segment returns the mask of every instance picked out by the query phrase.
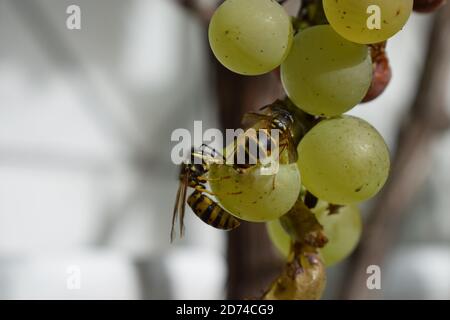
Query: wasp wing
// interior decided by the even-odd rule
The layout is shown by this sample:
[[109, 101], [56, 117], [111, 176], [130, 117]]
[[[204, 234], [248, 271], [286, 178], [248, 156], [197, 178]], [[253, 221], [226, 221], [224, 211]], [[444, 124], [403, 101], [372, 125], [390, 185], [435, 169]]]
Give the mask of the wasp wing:
[[173, 242], [175, 235], [175, 224], [179, 216], [180, 230], [180, 237], [182, 237], [184, 233], [184, 224], [185, 206], [187, 186], [188, 180], [186, 174], [180, 181], [176, 197], [173, 214], [172, 219], [170, 238], [171, 242]]
[[298, 154], [296, 146], [291, 135], [289, 133], [282, 143], [283, 145], [283, 143], [287, 146], [284, 148], [286, 148], [288, 155], [288, 162], [291, 163], [296, 163], [298, 159]]
[[241, 123], [244, 128], [249, 129], [247, 128], [260, 127], [265, 128], [270, 124], [272, 117], [269, 115], [251, 112], [247, 112], [249, 113], [244, 114]]

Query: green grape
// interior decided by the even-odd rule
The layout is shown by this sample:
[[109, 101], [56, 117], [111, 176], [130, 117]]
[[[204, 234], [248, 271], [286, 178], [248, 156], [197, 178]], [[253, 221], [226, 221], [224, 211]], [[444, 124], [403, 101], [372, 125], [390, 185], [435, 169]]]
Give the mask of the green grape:
[[209, 28], [209, 40], [211, 48], [217, 59], [226, 67], [234, 72], [245, 75], [258, 75], [266, 73], [278, 67], [285, 59], [289, 51], [293, 36], [293, 30], [290, 18], [279, 4], [272, 0], [226, 0], [217, 10], [211, 20]]
[[299, 171], [295, 163], [291, 164], [280, 164], [278, 172], [273, 175], [265, 175], [261, 174], [262, 167], [259, 165], [250, 168], [243, 173], [237, 172], [233, 167], [225, 165], [211, 165], [208, 178], [211, 189], [222, 207], [237, 217], [244, 220], [255, 222], [263, 222], [273, 220], [278, 218], [290, 210], [297, 200], [300, 190], [300, 176]]
[[401, 30], [408, 20], [413, 8], [414, 0], [323, 0], [324, 10], [327, 18], [330, 24], [340, 35], [349, 40], [357, 43], [370, 44], [381, 42], [386, 40], [393, 36]]
[[291, 238], [287, 232], [283, 228], [279, 220], [277, 219], [266, 223], [267, 232], [273, 244], [282, 255], [286, 257], [289, 255], [291, 243]]
[[352, 116], [344, 116], [321, 121], [307, 133], [299, 145], [298, 150], [299, 156], [298, 163], [304, 186], [316, 197], [335, 204], [350, 204], [364, 201], [374, 196], [382, 188], [388, 177], [390, 165], [389, 151], [382, 137], [370, 124], [363, 120]]
[[[358, 243], [362, 232], [362, 224], [360, 212], [356, 205], [351, 205], [340, 208], [338, 213], [329, 215], [328, 204], [321, 200], [313, 211], [316, 215], [318, 220], [324, 228], [325, 234], [329, 240], [325, 247], [319, 250], [319, 251], [326, 266], [329, 267], [343, 260], [350, 255]], [[288, 234], [284, 231], [278, 219], [267, 223], [268, 234], [273, 243], [283, 256], [287, 256], [289, 253], [291, 240]]]
[[296, 36], [290, 53], [281, 67], [281, 74], [283, 85], [289, 97], [298, 107], [310, 114], [324, 116], [336, 116], [346, 112], [362, 101], [371, 85], [373, 71], [371, 58], [367, 46], [353, 43], [341, 37], [328, 24], [309, 28], [301, 32]]
[[341, 261], [350, 255], [356, 247], [360, 239], [362, 231], [362, 222], [359, 208], [355, 205], [351, 205], [340, 208], [338, 212], [330, 215], [326, 205], [321, 207], [319, 206], [315, 211], [319, 222], [323, 225], [325, 234], [328, 237], [329, 241], [324, 248], [320, 249], [320, 252], [327, 266], [331, 266]]

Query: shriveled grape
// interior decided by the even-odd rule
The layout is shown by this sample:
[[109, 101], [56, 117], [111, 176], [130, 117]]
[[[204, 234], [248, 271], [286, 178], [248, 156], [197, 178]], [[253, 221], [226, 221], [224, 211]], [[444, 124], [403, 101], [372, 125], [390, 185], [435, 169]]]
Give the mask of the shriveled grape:
[[414, 0], [414, 11], [422, 13], [427, 13], [432, 12], [436, 10], [446, 3], [446, 0]]
[[323, 263], [316, 253], [296, 253], [294, 259], [286, 264], [281, 274], [273, 283], [263, 297], [264, 300], [316, 300], [321, 298], [326, 284], [326, 275], [325, 268]]

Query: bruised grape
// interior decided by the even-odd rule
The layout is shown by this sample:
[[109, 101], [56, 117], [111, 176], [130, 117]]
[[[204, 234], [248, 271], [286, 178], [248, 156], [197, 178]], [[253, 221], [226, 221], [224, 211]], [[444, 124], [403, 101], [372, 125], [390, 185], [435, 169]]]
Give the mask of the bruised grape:
[[414, 11], [422, 13], [426, 13], [433, 12], [446, 3], [446, 0], [414, 0]]
[[385, 90], [389, 84], [392, 77], [392, 73], [388, 58], [385, 50], [386, 42], [370, 46], [372, 59], [373, 63], [373, 76], [371, 85], [365, 97], [362, 102], [368, 102], [373, 100], [379, 97]]

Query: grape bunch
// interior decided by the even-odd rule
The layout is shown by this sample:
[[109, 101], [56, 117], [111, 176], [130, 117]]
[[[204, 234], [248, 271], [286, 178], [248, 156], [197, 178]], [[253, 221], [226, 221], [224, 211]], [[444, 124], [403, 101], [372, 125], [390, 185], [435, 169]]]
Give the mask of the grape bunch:
[[[278, 170], [271, 175], [263, 174], [266, 164], [257, 163], [240, 166], [213, 162], [204, 167], [210, 189], [221, 208], [238, 219], [253, 222], [267, 222], [268, 233], [273, 243], [287, 260], [286, 267], [262, 297], [268, 299], [319, 299], [325, 286], [325, 266], [330, 267], [348, 257], [358, 244], [362, 231], [362, 223], [358, 204], [375, 196], [387, 181], [390, 168], [389, 150], [382, 136], [365, 120], [344, 114], [359, 104], [377, 98], [387, 86], [391, 78], [391, 70], [386, 53], [386, 41], [400, 31], [407, 22], [413, 10], [428, 12], [442, 4], [440, 0], [303, 0], [298, 16], [290, 17], [279, 3], [273, 0], [226, 0], [216, 9], [209, 26], [209, 44], [216, 58], [223, 66], [236, 73], [248, 76], [258, 75], [278, 70], [286, 96], [256, 113], [247, 114], [244, 119], [248, 129], [280, 129], [282, 136], [279, 145]], [[228, 150], [236, 150], [236, 145], [223, 149], [224, 158], [228, 158]]]

